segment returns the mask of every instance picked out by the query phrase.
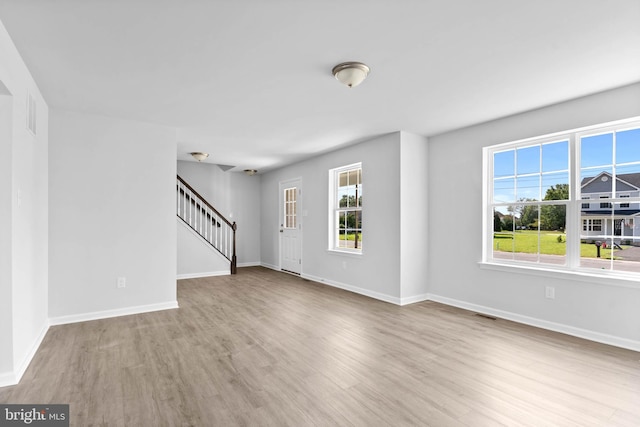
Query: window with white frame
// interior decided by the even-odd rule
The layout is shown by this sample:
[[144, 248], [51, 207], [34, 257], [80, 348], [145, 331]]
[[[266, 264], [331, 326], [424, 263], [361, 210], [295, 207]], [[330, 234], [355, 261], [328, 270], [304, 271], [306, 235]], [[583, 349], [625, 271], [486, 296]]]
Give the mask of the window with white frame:
[[[588, 202], [584, 203], [584, 201], [581, 206], [583, 210], [584, 209], [589, 209], [590, 207], [590, 203]], [[582, 196], [582, 200], [590, 200], [590, 196]]]
[[362, 224], [362, 198], [363, 194], [362, 175], [362, 163], [358, 163], [330, 170], [330, 193], [331, 197], [330, 204], [330, 241], [329, 248], [335, 250], [361, 253], [363, 241]]
[[[633, 255], [640, 250], [640, 221], [634, 220], [640, 217], [640, 122], [636, 119], [586, 128], [493, 146], [485, 148], [485, 170], [487, 189], [485, 194], [486, 232], [483, 260], [489, 263], [531, 266], [540, 265], [546, 269], [589, 270], [607, 274], [640, 274], [640, 256]], [[586, 200], [608, 199], [592, 205]]]
[[602, 231], [602, 220], [600, 219], [583, 219], [583, 231]]
[[[620, 206], [620, 208], [629, 208], [630, 206], [630, 204], [628, 203], [621, 203]], [[620, 194], [619, 197], [623, 199], [632, 197], [629, 195], [631, 194]]]

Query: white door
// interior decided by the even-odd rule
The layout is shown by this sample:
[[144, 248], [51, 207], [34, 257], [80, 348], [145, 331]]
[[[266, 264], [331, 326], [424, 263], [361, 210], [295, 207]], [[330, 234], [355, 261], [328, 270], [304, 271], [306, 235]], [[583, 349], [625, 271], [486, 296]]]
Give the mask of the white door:
[[300, 218], [301, 180], [297, 180], [289, 181], [280, 183], [280, 266], [282, 270], [297, 274], [301, 274], [301, 248], [302, 232]]

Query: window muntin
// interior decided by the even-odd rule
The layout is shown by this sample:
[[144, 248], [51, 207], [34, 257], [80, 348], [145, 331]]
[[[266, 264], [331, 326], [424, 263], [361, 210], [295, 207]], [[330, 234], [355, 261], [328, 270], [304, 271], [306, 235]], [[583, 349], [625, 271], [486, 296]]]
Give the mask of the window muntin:
[[[545, 141], [495, 152], [493, 156], [493, 202], [494, 228], [492, 258], [497, 259], [505, 259], [535, 262], [544, 261], [545, 253], [543, 249], [548, 246], [548, 241], [564, 240], [563, 236], [566, 220], [566, 206], [563, 201], [568, 200], [569, 166], [568, 148], [569, 140], [562, 138]], [[565, 246], [559, 246], [552, 251], [558, 256], [549, 262], [564, 264]]]
[[[520, 264], [562, 265], [563, 270], [581, 268], [625, 272], [640, 272], [640, 122], [628, 122], [566, 133], [487, 148], [488, 193], [488, 238], [484, 259], [489, 262], [506, 262]], [[597, 257], [596, 243], [600, 244], [600, 258]]]
[[333, 195], [331, 200], [332, 208], [330, 223], [330, 249], [360, 253], [362, 249], [363, 238], [362, 227], [363, 188], [362, 173], [362, 167], [360, 163], [331, 170], [330, 175], [332, 186], [331, 191]]
[[293, 229], [297, 228], [297, 189], [298, 188], [294, 187], [283, 189], [284, 211], [283, 227], [287, 229]]

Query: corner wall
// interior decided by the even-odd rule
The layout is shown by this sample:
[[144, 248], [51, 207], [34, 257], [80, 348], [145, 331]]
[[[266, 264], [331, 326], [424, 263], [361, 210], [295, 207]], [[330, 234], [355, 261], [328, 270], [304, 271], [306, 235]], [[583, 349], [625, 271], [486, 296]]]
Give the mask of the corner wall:
[[[48, 108], [34, 81], [4, 27], [0, 22], [0, 95], [2, 99], [0, 109], [0, 158], [2, 183], [0, 187], [0, 200], [3, 205], [0, 209], [1, 224], [0, 263], [2, 270], [0, 274], [0, 339], [0, 386], [18, 383], [44, 336], [48, 327], [47, 301], [48, 297], [48, 189], [47, 185], [48, 165]], [[30, 94], [34, 98], [36, 114], [36, 135], [26, 129], [27, 117], [27, 99]]]
[[[279, 270], [280, 261], [279, 256], [280, 223], [279, 216], [279, 182], [301, 177], [302, 181], [301, 205], [302, 215], [302, 272], [301, 276], [383, 300], [399, 304], [401, 300], [400, 283], [400, 147], [401, 133], [395, 132], [267, 173], [262, 176], [261, 232], [262, 238], [262, 264]], [[337, 253], [328, 250], [329, 170], [362, 161], [363, 175], [363, 255]]]
[[401, 305], [425, 300], [428, 296], [428, 261], [429, 257], [428, 244], [430, 236], [428, 232], [429, 219], [428, 214], [428, 142], [426, 138], [405, 132], [401, 132], [400, 156], [401, 160], [400, 171], [401, 176], [400, 183], [401, 204], [400, 209], [401, 243], [400, 264], [401, 286]]
[[[50, 177], [49, 182], [50, 202], [50, 285], [49, 312], [52, 324], [64, 323], [176, 307], [176, 220], [175, 216], [176, 134], [174, 129], [143, 123], [52, 109], [50, 133]], [[118, 289], [117, 277], [126, 277], [126, 287]]]
[[[571, 278], [533, 276], [514, 271], [507, 272], [480, 268], [482, 253], [482, 147], [626, 118], [640, 116], [640, 83], [625, 87], [429, 138], [429, 255], [429, 284], [430, 299], [490, 314], [640, 351], [640, 283], [623, 286], [581, 280], [578, 276]], [[555, 286], [557, 297], [553, 300], [544, 298], [544, 286]]]

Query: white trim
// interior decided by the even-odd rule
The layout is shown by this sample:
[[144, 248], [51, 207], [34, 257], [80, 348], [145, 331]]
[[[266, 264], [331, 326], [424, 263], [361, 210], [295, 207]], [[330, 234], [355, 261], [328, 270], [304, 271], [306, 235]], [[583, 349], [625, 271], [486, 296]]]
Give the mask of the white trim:
[[348, 250], [344, 248], [340, 248], [342, 249], [327, 249], [327, 254], [341, 255], [352, 256], [350, 257], [360, 258], [364, 255], [362, 250], [355, 251], [357, 250]]
[[253, 261], [255, 262], [251, 262], [237, 263], [237, 267], [250, 267], [261, 266], [261, 263], [258, 261]]
[[38, 336], [33, 343], [29, 352], [25, 356], [17, 370], [0, 374], [0, 387], [4, 387], [8, 386], [17, 385], [26, 371], [38, 350], [49, 329], [50, 323], [47, 319], [44, 324]]
[[34, 342], [28, 354], [24, 358], [21, 364], [16, 372], [15, 371], [16, 384], [19, 382], [26, 371], [40, 346], [46, 335], [49, 329], [50, 325], [50, 321], [46, 320], [38, 336]]
[[140, 314], [150, 312], [179, 308], [177, 301], [168, 301], [168, 302], [152, 304], [141, 306], [136, 306], [117, 309], [71, 315], [66, 316], [54, 317], [49, 319], [50, 325], [60, 325], [95, 320], [110, 318], [129, 315]]
[[402, 305], [400, 298], [381, 293], [358, 287], [311, 275], [304, 274], [299, 277], [337, 288], [345, 290], [379, 300], [397, 305]]
[[640, 352], [640, 341], [632, 340], [611, 335], [544, 320], [475, 304], [433, 294], [429, 294], [429, 300], [447, 305], [456, 307], [524, 324], [569, 335], [605, 344]]
[[299, 271], [294, 272], [297, 274], [301, 273], [303, 268], [303, 257], [303, 239], [304, 235], [303, 230], [304, 222], [302, 213], [303, 211], [303, 202], [302, 197], [303, 183], [302, 176], [297, 177], [279, 181], [278, 188], [278, 201], [279, 205], [278, 210], [278, 224], [277, 229], [281, 230], [278, 234], [278, 258], [279, 266], [277, 270], [281, 271], [282, 267], [282, 243], [283, 235], [281, 234], [284, 227], [284, 197], [283, 190], [289, 188], [296, 187], [298, 191], [296, 198], [296, 213], [297, 231], [298, 233], [296, 241], [299, 251]]
[[[536, 265], [526, 266], [522, 264], [511, 264], [492, 262], [479, 262], [478, 264], [481, 269], [495, 270], [518, 274], [526, 274], [557, 279], [575, 280], [583, 283], [587, 282], [604, 286], [615, 286], [636, 289], [640, 289], [640, 283], [634, 273], [624, 276], [622, 272], [609, 274], [597, 274], [584, 271], [577, 271], [559, 267], [553, 268], [553, 264]], [[594, 269], [594, 272], [599, 271]]]
[[228, 270], [222, 270], [224, 271], [208, 272], [194, 273], [178, 274], [176, 278], [176, 280], [199, 278], [218, 276], [230, 275], [230, 271]]
[[400, 301], [400, 305], [403, 306], [407, 305], [421, 302], [430, 300], [429, 299], [429, 294], [421, 294], [413, 296], [401, 298]]
[[[358, 287], [338, 282], [307, 274], [302, 274], [298, 277], [316, 282], [320, 284], [328, 285], [334, 287], [383, 301], [397, 305], [403, 305], [403, 300], [399, 298]], [[276, 271], [283, 272], [277, 267], [270, 264], [262, 263], [262, 266]], [[409, 301], [410, 299], [416, 297], [409, 297], [404, 304], [409, 304], [414, 302], [418, 302], [418, 300], [414, 301]]]
[[14, 372], [11, 371], [3, 373], [0, 373], [0, 388], [5, 387], [16, 385], [20, 382], [16, 380], [16, 376]]
[[263, 262], [262, 263], [261, 261], [260, 266], [276, 271], [281, 271], [280, 267], [276, 265], [271, 264]]
[[[340, 248], [338, 240], [337, 214], [341, 211], [351, 211], [363, 213], [363, 208], [357, 206], [353, 208], [340, 208], [337, 196], [339, 187], [339, 175], [344, 172], [349, 172], [353, 170], [360, 170], [361, 181], [359, 185], [363, 186], [364, 178], [363, 162], [358, 162], [335, 168], [329, 169], [328, 192], [329, 196], [328, 207], [328, 251], [332, 252], [360, 254], [364, 252], [362, 248]], [[364, 231], [360, 223], [360, 233], [364, 236]]]

